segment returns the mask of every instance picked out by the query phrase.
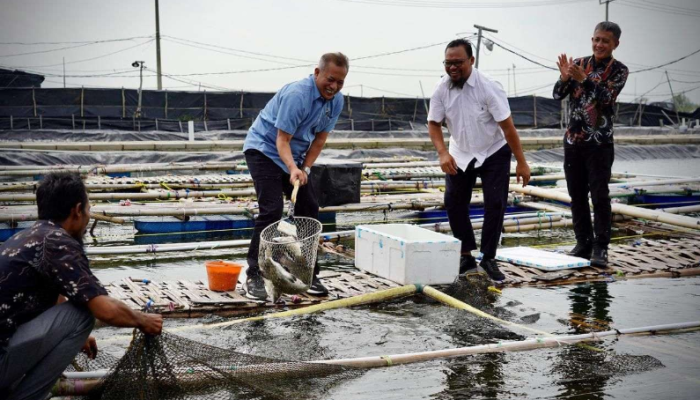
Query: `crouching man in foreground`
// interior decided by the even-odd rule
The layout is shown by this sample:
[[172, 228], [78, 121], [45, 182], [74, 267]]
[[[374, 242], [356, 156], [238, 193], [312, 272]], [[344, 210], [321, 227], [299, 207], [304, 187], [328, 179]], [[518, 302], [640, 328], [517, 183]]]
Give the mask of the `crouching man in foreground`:
[[96, 357], [97, 349], [95, 338], [89, 336], [96, 318], [109, 325], [120, 327], [135, 327], [148, 334], [160, 334], [162, 327], [162, 316], [134, 311], [120, 301], [109, 297], [98, 279], [92, 274], [83, 247], [82, 239], [90, 219], [90, 206], [85, 186], [77, 174], [61, 173], [46, 175], [36, 192], [39, 220], [35, 224], [10, 238], [0, 248], [0, 399], [45, 399], [56, 381], [81, 349], [91, 358]]

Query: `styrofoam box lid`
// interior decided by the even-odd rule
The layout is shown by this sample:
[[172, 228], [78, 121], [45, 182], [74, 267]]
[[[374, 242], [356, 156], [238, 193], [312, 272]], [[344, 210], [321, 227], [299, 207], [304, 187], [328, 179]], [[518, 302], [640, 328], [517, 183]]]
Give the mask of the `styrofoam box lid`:
[[453, 237], [432, 231], [410, 224], [382, 224], [380, 225], [360, 225], [356, 226], [356, 234], [361, 235], [361, 231], [365, 231], [408, 243], [459, 243], [459, 240]]
[[520, 265], [523, 265], [543, 270], [552, 271], [566, 269], [586, 267], [590, 265], [590, 261], [585, 259], [568, 255], [526, 247], [516, 247], [512, 248], [497, 249], [496, 259]]

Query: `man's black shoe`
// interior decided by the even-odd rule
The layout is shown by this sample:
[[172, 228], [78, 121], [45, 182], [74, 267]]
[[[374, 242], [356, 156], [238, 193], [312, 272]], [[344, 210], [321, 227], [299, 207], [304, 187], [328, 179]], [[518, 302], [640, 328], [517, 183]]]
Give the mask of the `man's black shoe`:
[[595, 246], [593, 249], [592, 254], [590, 260], [592, 265], [602, 267], [608, 267], [608, 252], [606, 248]]
[[323, 285], [318, 277], [314, 277], [312, 283], [307, 291], [308, 294], [318, 296], [325, 296], [329, 293], [327, 288]]
[[592, 246], [589, 242], [584, 243], [577, 243], [575, 247], [567, 254], [571, 256], [582, 258], [591, 260]]
[[475, 259], [473, 256], [469, 255], [462, 255], [460, 258], [460, 262], [459, 273], [460, 275], [465, 273], [466, 272], [471, 270], [475, 270], [477, 268], [477, 264]]
[[505, 276], [499, 269], [497, 263], [495, 259], [485, 259], [480, 262], [480, 267], [487, 273], [491, 280], [496, 281], [505, 281]]
[[268, 297], [265, 287], [264, 281], [262, 277], [259, 272], [247, 275], [245, 288], [246, 290], [246, 297], [256, 300], [260, 300], [265, 301]]

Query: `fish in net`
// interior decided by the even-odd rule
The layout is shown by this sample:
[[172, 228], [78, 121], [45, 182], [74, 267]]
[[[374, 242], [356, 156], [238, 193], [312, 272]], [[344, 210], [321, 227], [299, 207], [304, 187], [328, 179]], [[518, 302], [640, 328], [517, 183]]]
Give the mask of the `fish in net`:
[[275, 359], [247, 354], [208, 345], [165, 332], [158, 336], [150, 336], [137, 331], [124, 356], [119, 359], [108, 357], [89, 362], [82, 354], [69, 370], [85, 371], [91, 368], [104, 368], [108, 362], [114, 362], [107, 374], [100, 379], [62, 380], [54, 389], [54, 395], [82, 395], [85, 400], [119, 400], [136, 398], [140, 400], [173, 399], [286, 399], [291, 398], [322, 399], [336, 385], [346, 380], [360, 376], [362, 369], [317, 362], [301, 362]]
[[296, 236], [290, 236], [279, 230], [281, 222], [275, 222], [264, 229], [260, 236], [259, 263], [265, 283], [266, 289], [273, 302], [277, 302], [282, 294], [297, 294], [307, 292], [312, 282], [314, 269], [318, 250], [319, 236], [322, 230], [322, 224], [316, 219], [304, 217], [294, 217]]

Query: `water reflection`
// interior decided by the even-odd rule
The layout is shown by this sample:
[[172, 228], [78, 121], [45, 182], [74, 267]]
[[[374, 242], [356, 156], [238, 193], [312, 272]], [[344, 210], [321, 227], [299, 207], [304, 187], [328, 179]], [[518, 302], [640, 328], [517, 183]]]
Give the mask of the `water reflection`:
[[[607, 352], [603, 351], [597, 351], [589, 347], [575, 346], [567, 346], [560, 349], [557, 353], [558, 360], [553, 365], [553, 376], [559, 376], [559, 380], [555, 383], [561, 386], [557, 398], [564, 399], [602, 399], [606, 397], [604, 389], [610, 377], [595, 372], [602, 369], [606, 363]], [[607, 330], [612, 322], [609, 309], [613, 297], [609, 292], [607, 283], [598, 282], [596, 283], [586, 283], [577, 285], [569, 291], [568, 298], [571, 302], [571, 310], [568, 321], [564, 321], [569, 327], [568, 334], [579, 334], [598, 331]], [[604, 342], [596, 342], [590, 344], [599, 348], [606, 346]]]
[[[505, 385], [507, 377], [504, 371], [504, 366], [507, 362], [507, 355], [503, 353], [491, 353], [450, 359], [446, 360], [445, 390], [433, 397], [439, 399], [463, 399], [496, 398], [510, 397], [515, 388]], [[455, 312], [446, 320], [450, 321], [443, 329], [451, 336], [454, 347], [462, 347], [493, 343], [508, 340], [519, 340], [524, 339], [511, 331], [482, 318], [474, 316], [464, 311], [453, 311]], [[504, 309], [493, 307], [498, 296], [489, 296], [486, 291], [477, 296], [473, 294], [480, 292], [481, 286], [475, 282], [472, 286], [463, 283], [455, 290], [456, 285], [445, 291], [456, 298], [493, 315], [508, 319]]]

